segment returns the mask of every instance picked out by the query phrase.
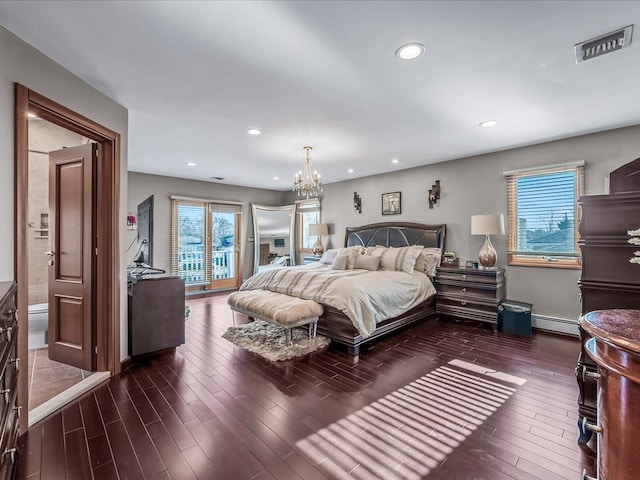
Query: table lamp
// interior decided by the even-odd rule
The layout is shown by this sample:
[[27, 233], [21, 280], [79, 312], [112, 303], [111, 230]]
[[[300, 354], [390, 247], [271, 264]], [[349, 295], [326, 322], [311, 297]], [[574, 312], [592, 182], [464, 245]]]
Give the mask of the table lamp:
[[309, 235], [313, 236], [313, 235], [317, 236], [317, 240], [312, 248], [313, 254], [316, 256], [321, 256], [324, 252], [324, 247], [321, 241], [321, 235], [328, 235], [328, 224], [324, 223], [317, 224], [309, 224]]
[[497, 257], [496, 251], [492, 245], [490, 239], [490, 234], [505, 234], [504, 222], [504, 218], [503, 214], [485, 214], [481, 215], [472, 215], [471, 220], [471, 235], [486, 235], [485, 242], [479, 253], [479, 261], [482, 266], [486, 268], [495, 268]]

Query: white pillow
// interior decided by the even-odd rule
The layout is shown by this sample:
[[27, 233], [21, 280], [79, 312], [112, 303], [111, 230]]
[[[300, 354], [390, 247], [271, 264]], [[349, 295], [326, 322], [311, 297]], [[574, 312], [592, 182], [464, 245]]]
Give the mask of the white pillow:
[[424, 246], [416, 245], [412, 246], [402, 247], [397, 248], [393, 247], [386, 248], [381, 254], [380, 269], [390, 271], [402, 271], [409, 274], [413, 273], [417, 258]]
[[436, 268], [440, 265], [442, 252], [441, 248], [424, 247], [421, 251], [415, 263], [415, 270], [422, 272], [434, 278], [436, 274]]
[[356, 260], [359, 255], [360, 257], [359, 249], [345, 248], [336, 256], [331, 268], [334, 270], [348, 270], [353, 269]]
[[333, 264], [334, 261], [336, 257], [340, 252], [341, 249], [328, 249], [322, 256], [319, 261], [319, 263], [326, 264]]
[[365, 255], [368, 255], [380, 257], [382, 253], [388, 248], [380, 245], [377, 245], [373, 247], [367, 247], [365, 251]]
[[373, 271], [377, 271], [379, 267], [380, 263], [380, 257], [376, 256], [368, 255], [358, 255], [355, 261], [354, 269], [363, 269]]

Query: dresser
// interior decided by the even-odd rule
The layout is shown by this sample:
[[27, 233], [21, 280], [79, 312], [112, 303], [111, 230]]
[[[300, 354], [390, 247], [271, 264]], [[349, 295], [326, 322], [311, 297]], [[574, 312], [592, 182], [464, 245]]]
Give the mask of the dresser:
[[17, 398], [19, 363], [16, 353], [18, 327], [16, 312], [16, 282], [6, 282], [0, 282], [0, 395], [0, 451], [2, 455], [0, 459], [0, 479], [6, 479], [13, 478], [15, 467], [15, 459], [17, 452], [18, 431], [20, 408], [17, 404]]
[[640, 310], [626, 309], [614, 309], [589, 312], [581, 317], [580, 326], [590, 337], [584, 346], [588, 356], [598, 366], [592, 377], [598, 384], [597, 388], [598, 408], [597, 423], [585, 422], [585, 429], [597, 433], [598, 456], [597, 463], [598, 480], [637, 480], [640, 476], [640, 452], [637, 447], [637, 436], [640, 429], [640, 417], [637, 412], [640, 401], [640, 315]]
[[463, 268], [446, 268], [438, 267], [435, 279], [435, 285], [437, 290], [436, 311], [438, 315], [485, 322], [492, 324], [494, 331], [497, 331], [499, 315], [502, 308], [502, 303], [506, 297], [506, 285], [505, 270], [501, 268], [490, 270]]
[[[579, 243], [582, 255], [582, 272], [578, 284], [580, 289], [582, 306], [582, 315], [595, 310], [612, 309], [640, 309], [640, 265], [630, 262], [640, 247], [630, 243], [629, 231], [640, 228], [640, 173], [640, 158], [610, 173], [611, 194], [580, 197], [579, 202], [582, 216], [579, 227], [580, 238]], [[595, 423], [597, 418], [597, 399], [596, 364], [586, 353], [585, 346], [591, 336], [580, 326], [581, 348], [576, 373], [579, 390], [578, 402], [579, 432], [578, 442], [585, 443], [591, 439], [592, 432], [584, 428], [584, 422]]]

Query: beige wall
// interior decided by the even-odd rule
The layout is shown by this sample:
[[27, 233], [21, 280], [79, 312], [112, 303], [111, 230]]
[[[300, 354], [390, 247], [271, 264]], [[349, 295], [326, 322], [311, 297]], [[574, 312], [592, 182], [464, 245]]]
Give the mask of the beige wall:
[[[170, 177], [129, 172], [128, 187], [128, 212], [137, 212], [137, 205], [149, 196], [154, 194], [154, 223], [153, 266], [170, 272], [170, 257], [171, 223], [170, 200], [171, 195], [195, 197], [207, 200], [220, 200], [244, 202], [242, 209], [241, 253], [243, 278], [247, 278], [252, 275], [254, 246], [253, 241], [249, 242], [249, 238], [253, 238], [253, 227], [251, 215], [251, 203], [256, 203], [262, 205], [283, 205], [287, 195], [283, 192], [235, 186], [218, 183], [181, 179]], [[128, 262], [132, 261], [136, 249], [136, 231], [126, 231], [128, 247], [133, 241], [133, 245], [127, 252]]]
[[[0, 177], [0, 219], [7, 228], [0, 229], [0, 275], [1, 280], [14, 280], [14, 167], [14, 83], [19, 83], [96, 122], [120, 134], [122, 141], [121, 145], [120, 200], [120, 223], [122, 231], [126, 229], [127, 155], [128, 112], [125, 108], [96, 90], [0, 26], [0, 166], [3, 173]], [[122, 284], [120, 292], [121, 330], [121, 358], [125, 358], [127, 354], [126, 274], [126, 264], [124, 234], [120, 238]]]
[[[447, 248], [456, 251], [462, 261], [475, 260], [484, 238], [470, 235], [470, 218], [473, 214], [506, 212], [506, 185], [502, 171], [579, 160], [585, 160], [585, 187], [587, 195], [604, 193], [604, 180], [610, 171], [640, 156], [640, 125], [490, 154], [472, 157], [386, 174], [326, 185], [322, 205], [322, 220], [334, 226], [328, 242], [329, 247], [343, 246], [345, 227], [385, 221], [409, 221], [447, 224]], [[534, 314], [561, 319], [553, 324], [540, 321], [540, 326], [563, 331], [568, 326], [561, 321], [571, 322], [566, 331], [576, 332], [575, 323], [580, 313], [579, 292], [577, 285], [580, 271], [527, 267], [507, 267], [507, 286], [508, 298], [532, 303]], [[402, 191], [402, 215], [381, 216], [381, 193]], [[439, 179], [441, 183], [441, 199], [432, 210], [428, 208], [427, 193], [433, 183]], [[499, 254], [499, 265], [506, 266], [506, 236], [493, 236], [492, 241]], [[358, 214], [352, 207], [354, 190], [362, 197], [362, 214]]]

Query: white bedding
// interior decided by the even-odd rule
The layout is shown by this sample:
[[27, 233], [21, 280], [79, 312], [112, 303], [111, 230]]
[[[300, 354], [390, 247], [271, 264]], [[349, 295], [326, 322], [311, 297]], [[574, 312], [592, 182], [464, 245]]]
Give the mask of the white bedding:
[[239, 290], [250, 290], [261, 289], [311, 300], [336, 308], [345, 314], [364, 338], [370, 336], [378, 322], [398, 316], [421, 303], [437, 292], [426, 274], [420, 272], [408, 273], [392, 271], [344, 270], [331, 270], [331, 265], [317, 264], [299, 266], [259, 272], [244, 282]]

